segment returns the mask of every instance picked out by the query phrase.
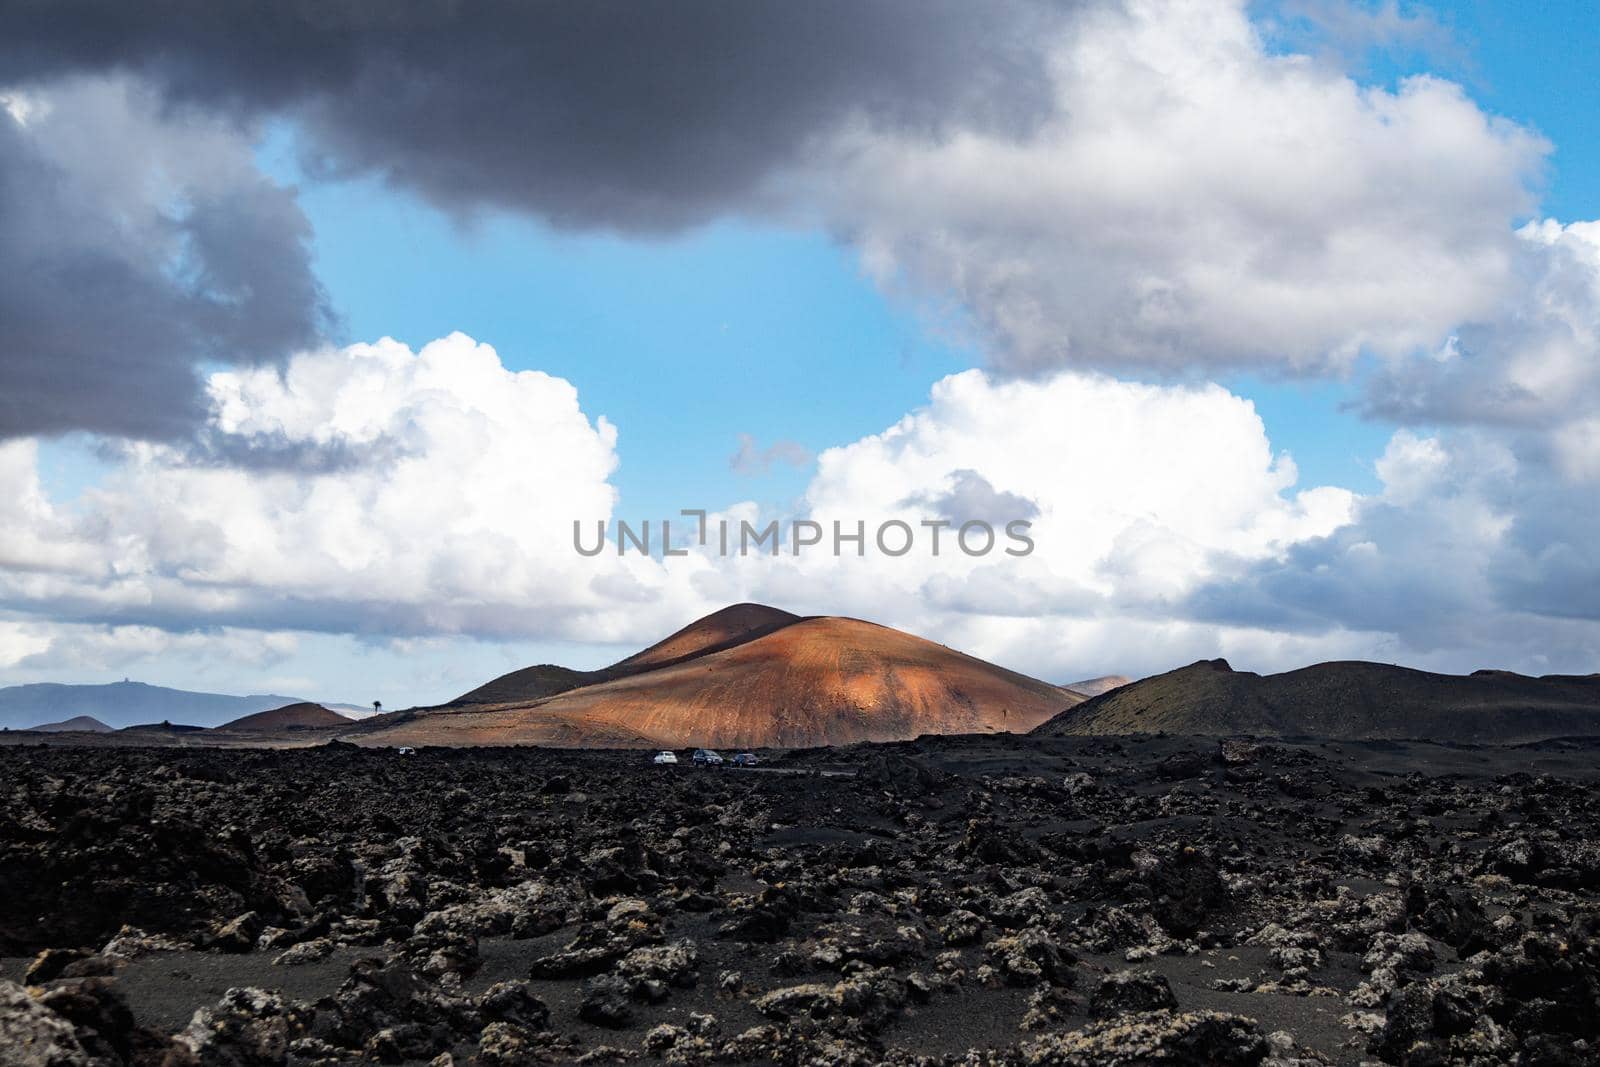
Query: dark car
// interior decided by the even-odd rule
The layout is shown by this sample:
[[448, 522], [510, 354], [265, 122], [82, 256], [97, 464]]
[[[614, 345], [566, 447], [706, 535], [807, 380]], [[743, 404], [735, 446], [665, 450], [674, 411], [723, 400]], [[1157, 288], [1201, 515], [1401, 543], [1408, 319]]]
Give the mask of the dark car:
[[755, 766], [759, 763], [759, 759], [754, 753], [744, 752], [733, 756], [731, 760], [731, 765], [739, 767], [751, 767]]
[[720, 766], [725, 762], [723, 757], [714, 751], [706, 749], [698, 749], [693, 753], [692, 762], [697, 765]]

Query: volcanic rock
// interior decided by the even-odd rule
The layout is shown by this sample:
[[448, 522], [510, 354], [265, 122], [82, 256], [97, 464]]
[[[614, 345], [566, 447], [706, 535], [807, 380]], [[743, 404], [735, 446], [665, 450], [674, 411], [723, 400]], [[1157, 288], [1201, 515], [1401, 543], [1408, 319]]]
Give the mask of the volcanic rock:
[[0, 1049], [6, 1050], [6, 1061], [21, 1067], [87, 1067], [92, 1062], [78, 1039], [72, 1024], [31, 997], [24, 988], [12, 982], [0, 980]]
[[38, 985], [60, 977], [65, 969], [71, 964], [90, 957], [91, 953], [83, 949], [45, 949], [34, 958], [25, 971], [24, 980], [28, 985]]
[[1056, 1067], [1128, 1067], [1152, 1065], [1207, 1065], [1211, 1067], [1254, 1067], [1265, 1059], [1269, 1048], [1258, 1024], [1248, 1018], [1216, 1012], [1175, 1013], [1163, 1011], [1150, 1014], [1102, 1021], [1068, 1034], [1046, 1036], [1023, 1046], [1021, 1063], [1028, 1065], [1052, 1065]]
[[610, 1028], [623, 1028], [632, 1021], [634, 1014], [632, 999], [634, 983], [619, 975], [605, 974], [585, 980], [578, 1012], [580, 1018], [595, 1025]]
[[1109, 1018], [1121, 1015], [1178, 1008], [1178, 1003], [1166, 978], [1151, 971], [1123, 971], [1107, 975], [1101, 979], [1090, 1000], [1091, 1013], [1098, 1018]]
[[282, 1063], [286, 1058], [290, 1041], [304, 1032], [308, 1011], [303, 1006], [292, 1004], [277, 994], [253, 988], [229, 989], [215, 1006], [198, 1010], [191, 1024], [177, 1036], [178, 1043], [188, 1049], [202, 1064], [229, 1067], [268, 1067]]
[[[953, 1067], [958, 1064], [1258, 1062], [1271, 1067], [1353, 1061], [1573, 1063], [1592, 1061], [1600, 1035], [1600, 891], [1588, 879], [1599, 747], [1572, 740], [1528, 750], [1397, 742], [1277, 742], [1242, 765], [1222, 762], [1215, 738], [1026, 738], [990, 735], [772, 755], [761, 772], [666, 771], [629, 752], [440, 750], [415, 760], [358, 747], [247, 751], [0, 747], [0, 935], [14, 975], [47, 948], [22, 1015], [60, 1020], [53, 1032], [105, 1066], [285, 1061], [306, 1067], [361, 1062], [610, 1062], [659, 1054], [667, 1062], [815, 1062]], [[925, 808], [859, 774], [912, 759], [934, 775], [943, 807]], [[1203, 758], [1201, 778], [1162, 779], [1156, 770], [1172, 755]], [[70, 977], [78, 967], [115, 970], [115, 978]], [[714, 1008], [729, 1034], [695, 1020]]]

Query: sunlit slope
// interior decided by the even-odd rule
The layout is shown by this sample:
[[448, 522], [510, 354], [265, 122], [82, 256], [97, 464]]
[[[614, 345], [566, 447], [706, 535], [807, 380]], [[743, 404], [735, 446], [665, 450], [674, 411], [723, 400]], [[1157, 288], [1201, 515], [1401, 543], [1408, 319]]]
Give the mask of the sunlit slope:
[[454, 707], [536, 701], [586, 685], [590, 685], [655, 668], [726, 647], [798, 621], [800, 616], [760, 604], [743, 603], [730, 606], [696, 621], [659, 642], [605, 669], [582, 671], [550, 664], [531, 666], [503, 675], [457, 698], [448, 705]]
[[910, 738], [929, 733], [1026, 732], [1082, 697], [903, 632], [854, 619], [819, 617], [799, 620], [734, 646], [536, 701], [418, 716], [361, 738], [364, 743], [453, 745], [534, 743], [538, 744], [747, 747], [795, 747]]

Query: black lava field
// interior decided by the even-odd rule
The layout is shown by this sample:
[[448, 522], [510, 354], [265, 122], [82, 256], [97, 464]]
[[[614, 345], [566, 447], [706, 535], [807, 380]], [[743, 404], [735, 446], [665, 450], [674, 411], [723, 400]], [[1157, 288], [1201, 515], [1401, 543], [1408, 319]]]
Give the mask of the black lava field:
[[338, 744], [295, 750], [0, 747], [0, 1064], [139, 1065], [650, 1063], [933, 1064], [1594, 1064], [1600, 1048], [1600, 742], [1554, 742], [1510, 748], [1388, 743], [996, 736], [774, 754], [756, 769], [651, 766], [648, 753], [425, 749], [414, 755]]

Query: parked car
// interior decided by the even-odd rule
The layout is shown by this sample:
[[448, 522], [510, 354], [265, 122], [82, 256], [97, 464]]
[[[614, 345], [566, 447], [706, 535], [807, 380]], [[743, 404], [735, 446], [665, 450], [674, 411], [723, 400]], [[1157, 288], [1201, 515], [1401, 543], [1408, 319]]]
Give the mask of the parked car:
[[653, 758], [653, 763], [659, 765], [677, 764], [679, 762], [675, 753], [668, 750], [664, 750], [657, 753]]
[[751, 767], [755, 766], [759, 763], [759, 759], [755, 754], [748, 752], [743, 752], [733, 756], [731, 761], [732, 765], [740, 767]]
[[407, 746], [402, 746], [398, 748], [398, 754], [402, 756], [410, 756], [415, 754], [415, 748]]
[[714, 751], [706, 749], [697, 749], [692, 756], [693, 763], [697, 765], [719, 766], [724, 763], [724, 758]]

